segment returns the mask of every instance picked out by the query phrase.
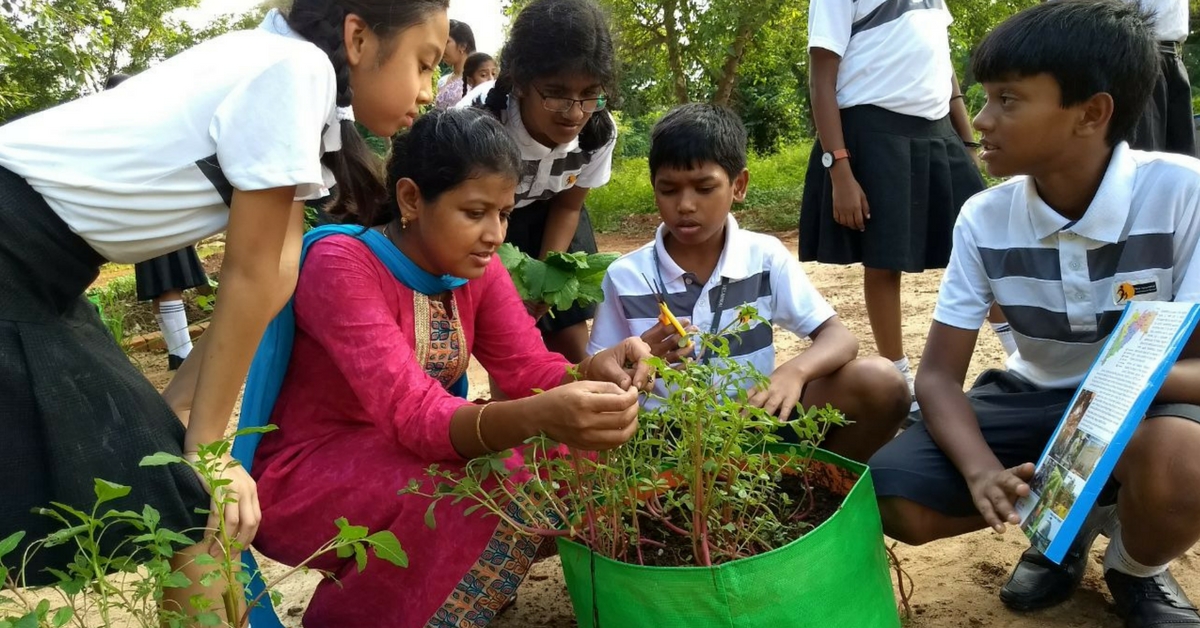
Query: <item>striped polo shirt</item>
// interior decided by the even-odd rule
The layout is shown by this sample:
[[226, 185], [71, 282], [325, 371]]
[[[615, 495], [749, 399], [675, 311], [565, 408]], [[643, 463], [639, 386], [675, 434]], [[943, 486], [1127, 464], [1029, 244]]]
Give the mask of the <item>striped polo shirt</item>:
[[1007, 362], [1009, 370], [1042, 387], [1067, 388], [1079, 385], [1130, 300], [1200, 301], [1200, 264], [1195, 255], [1200, 232], [1200, 161], [1189, 157], [1134, 151], [1123, 143], [1116, 147], [1097, 193], [1082, 218], [1073, 222], [1057, 213], [1039, 198], [1033, 178], [1019, 177], [974, 196], [964, 206], [955, 227], [952, 256], [941, 287], [933, 319], [944, 324], [968, 330], [979, 330], [993, 301], [998, 303], [1012, 326], [1018, 349]]
[[[799, 262], [776, 237], [740, 229], [734, 217], [728, 216], [725, 243], [715, 271], [705, 283], [683, 270], [668, 254], [663, 243], [665, 225], [658, 226], [654, 241], [620, 258], [609, 267], [603, 282], [604, 299], [594, 317], [588, 351], [593, 354], [615, 345], [631, 336], [639, 336], [657, 324], [658, 302], [646, 280], [660, 278], [665, 287], [665, 300], [673, 313], [705, 332], [722, 328], [733, 322], [738, 306], [754, 304], [761, 318], [805, 338], [836, 313], [809, 281]], [[759, 323], [730, 341], [730, 358], [750, 364], [768, 376], [776, 368], [772, 325]], [[655, 390], [658, 395], [665, 394], [660, 382]]]

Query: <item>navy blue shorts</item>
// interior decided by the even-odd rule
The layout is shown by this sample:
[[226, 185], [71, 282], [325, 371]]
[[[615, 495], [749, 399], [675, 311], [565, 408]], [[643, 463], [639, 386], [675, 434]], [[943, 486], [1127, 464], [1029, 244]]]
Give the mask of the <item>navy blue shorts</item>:
[[[1047, 389], [1039, 387], [1007, 371], [990, 370], [981, 374], [967, 395], [976, 414], [985, 440], [1002, 464], [1007, 468], [1038, 460], [1058, 425], [1074, 394], [1074, 389]], [[977, 514], [968, 486], [958, 470], [934, 441], [923, 423], [918, 421], [877, 452], [868, 462], [878, 497], [899, 497], [918, 503], [948, 516], [963, 517]], [[1185, 418], [1200, 423], [1200, 405], [1171, 403], [1152, 405], [1145, 417], [1172, 416]]]

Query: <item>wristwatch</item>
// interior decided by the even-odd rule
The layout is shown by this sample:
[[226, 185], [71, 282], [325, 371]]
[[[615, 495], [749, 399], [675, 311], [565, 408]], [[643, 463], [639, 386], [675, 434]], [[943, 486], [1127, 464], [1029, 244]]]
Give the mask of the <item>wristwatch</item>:
[[838, 149], [831, 152], [825, 152], [822, 156], [822, 164], [827, 169], [832, 168], [836, 161], [843, 159], [848, 159], [850, 155], [847, 149]]

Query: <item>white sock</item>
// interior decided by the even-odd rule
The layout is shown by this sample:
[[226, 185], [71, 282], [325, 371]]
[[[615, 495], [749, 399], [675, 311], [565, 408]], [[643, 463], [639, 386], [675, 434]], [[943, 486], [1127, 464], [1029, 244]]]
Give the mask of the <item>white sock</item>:
[[182, 300], [160, 301], [159, 310], [156, 318], [162, 331], [164, 340], [167, 346], [168, 354], [174, 355], [181, 358], [187, 358], [193, 347], [189, 332], [185, 308]]
[[1007, 355], [1011, 356], [1017, 349], [1011, 326], [1006, 322], [1002, 323], [989, 323], [999, 340]]
[[1137, 561], [1130, 556], [1124, 545], [1119, 523], [1115, 528], [1106, 552], [1103, 563], [1105, 571], [1112, 569], [1130, 576], [1141, 578], [1149, 578], [1160, 574], [1168, 570], [1168, 565], [1148, 566]]
[[907, 375], [911, 374], [908, 355], [901, 358], [901, 359], [893, 361], [895, 368], [901, 373]]

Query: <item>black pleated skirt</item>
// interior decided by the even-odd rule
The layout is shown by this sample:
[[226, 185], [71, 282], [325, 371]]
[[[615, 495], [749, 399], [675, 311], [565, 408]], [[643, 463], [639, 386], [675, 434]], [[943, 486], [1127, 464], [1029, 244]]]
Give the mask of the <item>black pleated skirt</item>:
[[963, 203], [986, 185], [947, 117], [935, 121], [896, 113], [874, 106], [859, 106], [841, 110], [844, 139], [851, 156], [851, 168], [867, 198], [871, 216], [863, 232], [843, 227], [833, 219], [832, 181], [821, 160], [824, 150], [819, 141], [815, 142], [808, 166], [800, 216], [800, 260], [837, 264], [861, 263], [869, 268], [913, 272], [945, 267], [949, 260], [953, 227]]
[[207, 285], [209, 280], [194, 246], [190, 246], [143, 262], [135, 264], [135, 273], [138, 301], [152, 300], [167, 292], [184, 290]]
[[[0, 467], [0, 539], [20, 530], [27, 533], [18, 553], [5, 558], [9, 567], [29, 542], [41, 539], [61, 526], [32, 510], [58, 502], [89, 512], [95, 501], [94, 478], [133, 487], [131, 494], [101, 508], [138, 511], [148, 504], [160, 511], [162, 526], [199, 538], [195, 531], [206, 518], [194, 511], [210, 502], [196, 475], [181, 465], [141, 468], [141, 458], [160, 451], [181, 455], [184, 427], [152, 384], [134, 367], [101, 322], [95, 307], [83, 295], [105, 260], [74, 234], [25, 180], [4, 168], [0, 168], [0, 257], [0, 443], [4, 444], [3, 463]], [[44, 567], [62, 568], [73, 556], [73, 544], [38, 551], [26, 572], [30, 585], [50, 582]], [[111, 553], [124, 534], [114, 529], [104, 537], [103, 550]]]

